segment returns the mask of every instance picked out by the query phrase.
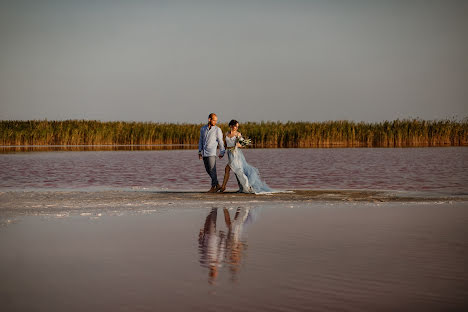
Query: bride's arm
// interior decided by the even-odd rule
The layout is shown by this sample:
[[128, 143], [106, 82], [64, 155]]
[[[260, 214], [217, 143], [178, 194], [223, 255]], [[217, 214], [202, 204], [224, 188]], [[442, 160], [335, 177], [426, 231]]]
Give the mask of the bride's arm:
[[224, 135], [223, 139], [226, 149], [228, 149], [228, 146], [226, 138], [227, 137], [227, 133], [228, 132], [224, 133]]
[[[238, 132], [237, 137], [238, 141], [241, 137], [242, 139], [242, 136], [240, 132]], [[236, 142], [236, 146], [240, 148], [243, 146], [238, 142]]]

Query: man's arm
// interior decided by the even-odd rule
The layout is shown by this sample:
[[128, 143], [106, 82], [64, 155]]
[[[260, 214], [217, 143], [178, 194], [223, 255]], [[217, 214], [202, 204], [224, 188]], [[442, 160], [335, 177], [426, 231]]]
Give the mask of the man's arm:
[[198, 147], [199, 147], [198, 150], [199, 159], [203, 158], [202, 157], [203, 140], [203, 126], [200, 130], [200, 135]]
[[218, 128], [217, 139], [220, 149], [220, 153], [219, 157], [222, 158], [224, 156], [225, 150], [223, 139], [223, 135], [221, 130], [222, 129]]

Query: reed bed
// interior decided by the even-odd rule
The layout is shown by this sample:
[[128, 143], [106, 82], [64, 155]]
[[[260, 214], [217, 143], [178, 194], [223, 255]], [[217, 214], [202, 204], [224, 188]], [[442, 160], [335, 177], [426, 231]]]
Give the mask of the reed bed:
[[[405, 147], [428, 146], [468, 146], [468, 118], [462, 121], [450, 120], [435, 120], [431, 121], [416, 119], [409, 119], [371, 123], [344, 121], [310, 122], [248, 122], [240, 124], [240, 131], [247, 137], [251, 138], [255, 147]], [[89, 120], [69, 120], [61, 121], [31, 120], [29, 121], [0, 121], [0, 144], [4, 146], [35, 145], [145, 145], [178, 144], [191, 145], [194, 149], [198, 143], [200, 128], [203, 124], [135, 122], [105, 122]], [[219, 124], [223, 131], [229, 130], [227, 124]]]

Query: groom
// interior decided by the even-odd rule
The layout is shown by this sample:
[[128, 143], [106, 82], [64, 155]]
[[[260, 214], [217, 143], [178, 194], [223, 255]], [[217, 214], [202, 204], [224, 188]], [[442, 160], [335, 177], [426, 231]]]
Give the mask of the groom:
[[219, 158], [221, 159], [224, 155], [225, 151], [223, 140], [222, 130], [218, 127], [216, 125], [218, 119], [216, 114], [212, 113], [208, 117], [208, 124], [202, 127], [200, 131], [199, 146], [199, 160], [203, 159], [204, 164], [207, 172], [211, 178], [211, 187], [208, 193], [214, 193], [218, 191], [221, 187], [218, 182], [216, 170], [216, 155], [218, 144], [220, 148]]

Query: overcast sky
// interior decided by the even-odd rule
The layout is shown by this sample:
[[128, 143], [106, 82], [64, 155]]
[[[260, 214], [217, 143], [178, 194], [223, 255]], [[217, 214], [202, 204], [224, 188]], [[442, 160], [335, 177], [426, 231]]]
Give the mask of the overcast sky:
[[204, 123], [209, 112], [217, 112], [220, 120], [258, 121], [265, 120], [317, 121], [334, 120], [377, 121], [416, 117], [427, 119], [461, 118], [468, 117], [468, 1], [390, 0], [257, 1], [253, 0], [209, 1], [132, 1], [0, 0], [0, 119], [83, 119]]

